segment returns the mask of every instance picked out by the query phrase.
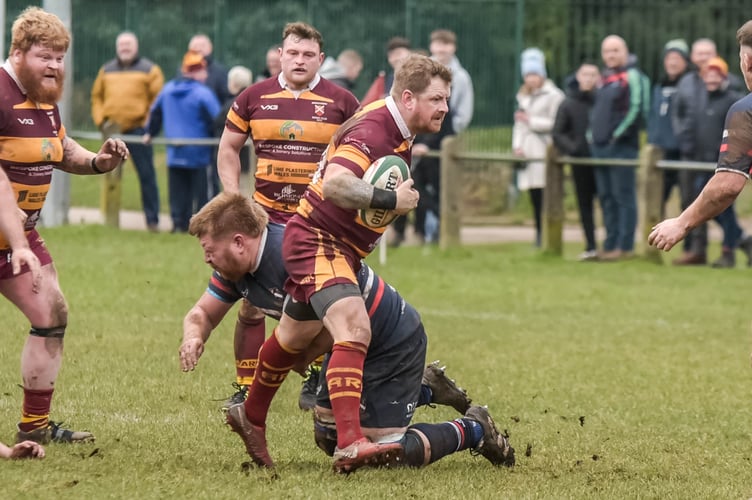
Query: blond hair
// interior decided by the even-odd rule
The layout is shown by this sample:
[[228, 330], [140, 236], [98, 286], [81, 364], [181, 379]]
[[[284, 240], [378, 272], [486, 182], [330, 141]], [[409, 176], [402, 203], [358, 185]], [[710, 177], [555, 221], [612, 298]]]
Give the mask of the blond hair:
[[33, 45], [37, 44], [54, 50], [67, 51], [70, 45], [71, 36], [68, 30], [57, 16], [37, 7], [28, 7], [17, 17], [12, 26], [12, 36], [9, 54], [18, 49], [25, 54]]

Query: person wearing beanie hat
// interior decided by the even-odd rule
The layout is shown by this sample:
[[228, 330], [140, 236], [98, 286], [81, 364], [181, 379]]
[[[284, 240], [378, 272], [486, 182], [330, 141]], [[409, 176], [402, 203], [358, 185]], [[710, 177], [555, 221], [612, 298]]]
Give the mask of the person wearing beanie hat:
[[[151, 138], [159, 133], [164, 127], [164, 135], [168, 138], [210, 138], [213, 134], [213, 122], [222, 107], [214, 92], [205, 83], [208, 76], [206, 58], [199, 52], [190, 50], [184, 55], [181, 66], [181, 75], [166, 84], [151, 106], [149, 118], [143, 140], [147, 144], [151, 144]], [[202, 145], [167, 145], [168, 187], [170, 211], [173, 225], [172, 232], [188, 232], [189, 218], [208, 202], [209, 193], [208, 178], [212, 155], [212, 146]]]
[[675, 52], [681, 56], [686, 62], [689, 62], [689, 48], [687, 42], [683, 39], [675, 39], [668, 41], [665, 45], [663, 54], [664, 58], [670, 52]]
[[[523, 84], [516, 95], [517, 110], [514, 114], [514, 124], [512, 134], [512, 146], [515, 154], [524, 158], [543, 158], [552, 139], [551, 134], [558, 109], [565, 96], [563, 92], [550, 80], [546, 78], [545, 59], [543, 52], [537, 48], [529, 48], [521, 53], [521, 71], [523, 78]], [[533, 208], [536, 228], [536, 246], [540, 246], [542, 238], [542, 227], [541, 222], [543, 191], [545, 184], [545, 162], [538, 160], [526, 162], [523, 168], [517, 172], [517, 188], [522, 191], [528, 191]]]
[[540, 49], [533, 47], [534, 48], [529, 48], [523, 51], [521, 55], [521, 74], [523, 77], [528, 74], [535, 74], [545, 78], [547, 77], [545, 65], [545, 57], [543, 53]]
[[[672, 113], [679, 81], [689, 70], [688, 44], [682, 39], [675, 39], [665, 43], [663, 51], [663, 72], [659, 80], [653, 88], [650, 104], [650, 110], [647, 121], [647, 138], [649, 143], [661, 148], [664, 159], [676, 161], [681, 159], [679, 144], [672, 122]], [[663, 173], [663, 202], [665, 211], [665, 205], [675, 187], [677, 187], [682, 198], [685, 188], [680, 181], [680, 177], [686, 175], [675, 169], [665, 169]]]

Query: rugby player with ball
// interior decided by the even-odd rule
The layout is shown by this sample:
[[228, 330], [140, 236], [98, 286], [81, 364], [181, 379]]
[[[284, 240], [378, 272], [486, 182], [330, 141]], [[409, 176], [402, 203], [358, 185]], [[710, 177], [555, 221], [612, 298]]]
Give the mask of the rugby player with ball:
[[329, 331], [334, 341], [326, 375], [327, 385], [337, 432], [337, 444], [333, 454], [335, 471], [347, 472], [367, 464], [388, 463], [402, 449], [398, 443], [374, 443], [364, 436], [359, 422], [364, 360], [371, 339], [370, 320], [356, 278], [361, 262], [375, 247], [387, 226], [369, 227], [358, 214], [361, 209], [386, 209], [403, 216], [416, 207], [419, 197], [408, 177], [393, 190], [377, 187], [362, 178], [369, 167], [381, 157], [397, 155], [409, 166], [410, 150], [415, 133], [437, 133], [448, 111], [451, 77], [450, 69], [428, 57], [416, 54], [409, 57], [397, 72], [390, 96], [371, 104], [343, 124], [333, 137], [311, 183], [306, 190], [296, 213], [287, 223], [283, 244], [283, 260], [289, 276], [285, 289], [288, 295], [278, 329], [265, 342], [260, 352], [257, 371], [245, 403], [229, 407], [227, 422], [241, 437], [251, 458], [260, 466], [274, 467], [266, 445], [266, 418], [272, 399], [292, 367], [299, 361], [307, 347], [323, 326]]

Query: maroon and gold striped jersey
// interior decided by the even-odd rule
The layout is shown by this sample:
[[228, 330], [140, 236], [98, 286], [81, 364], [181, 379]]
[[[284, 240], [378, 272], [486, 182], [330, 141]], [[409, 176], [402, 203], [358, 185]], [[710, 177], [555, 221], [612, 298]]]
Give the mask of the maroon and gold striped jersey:
[[316, 227], [325, 230], [351, 247], [363, 258], [374, 249], [385, 228], [370, 228], [361, 222], [355, 209], [343, 209], [331, 201], [324, 199], [322, 180], [329, 162], [344, 166], [361, 179], [372, 162], [386, 155], [398, 155], [409, 165], [411, 161], [412, 136], [391, 96], [367, 106], [347, 122], [342, 127], [332, 139], [313, 179], [300, 202], [298, 213]]
[[[65, 135], [65, 129], [61, 122], [57, 106], [34, 103], [27, 98], [14, 78], [14, 71], [7, 62], [0, 69], [0, 164], [7, 174], [16, 196], [18, 205], [27, 215], [25, 229], [27, 233], [35, 227], [48, 192], [54, 167], [63, 161], [63, 139]], [[9, 248], [7, 240], [0, 234], [0, 250]]]
[[359, 106], [357, 99], [348, 91], [317, 75], [307, 90], [297, 93], [286, 88], [282, 75], [278, 78], [271, 78], [248, 87], [236, 99], [227, 115], [226, 128], [236, 132], [249, 134], [254, 146], [257, 157], [254, 199], [266, 209], [272, 222], [284, 224], [295, 212], [302, 194], [309, 183], [323, 152], [337, 128], [355, 113]]

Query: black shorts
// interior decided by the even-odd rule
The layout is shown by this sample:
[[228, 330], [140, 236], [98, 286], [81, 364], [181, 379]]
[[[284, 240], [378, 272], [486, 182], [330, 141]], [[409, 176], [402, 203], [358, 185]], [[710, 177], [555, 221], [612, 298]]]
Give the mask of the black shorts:
[[[364, 364], [363, 385], [361, 400], [361, 426], [368, 428], [392, 428], [409, 426], [415, 411], [421, 389], [421, 381], [425, 365], [427, 338], [421, 322], [418, 328], [399, 346], [388, 351], [369, 351]], [[317, 398], [317, 405], [327, 409], [331, 409], [325, 374], [329, 359], [327, 354], [322, 368], [319, 383], [320, 389]]]

